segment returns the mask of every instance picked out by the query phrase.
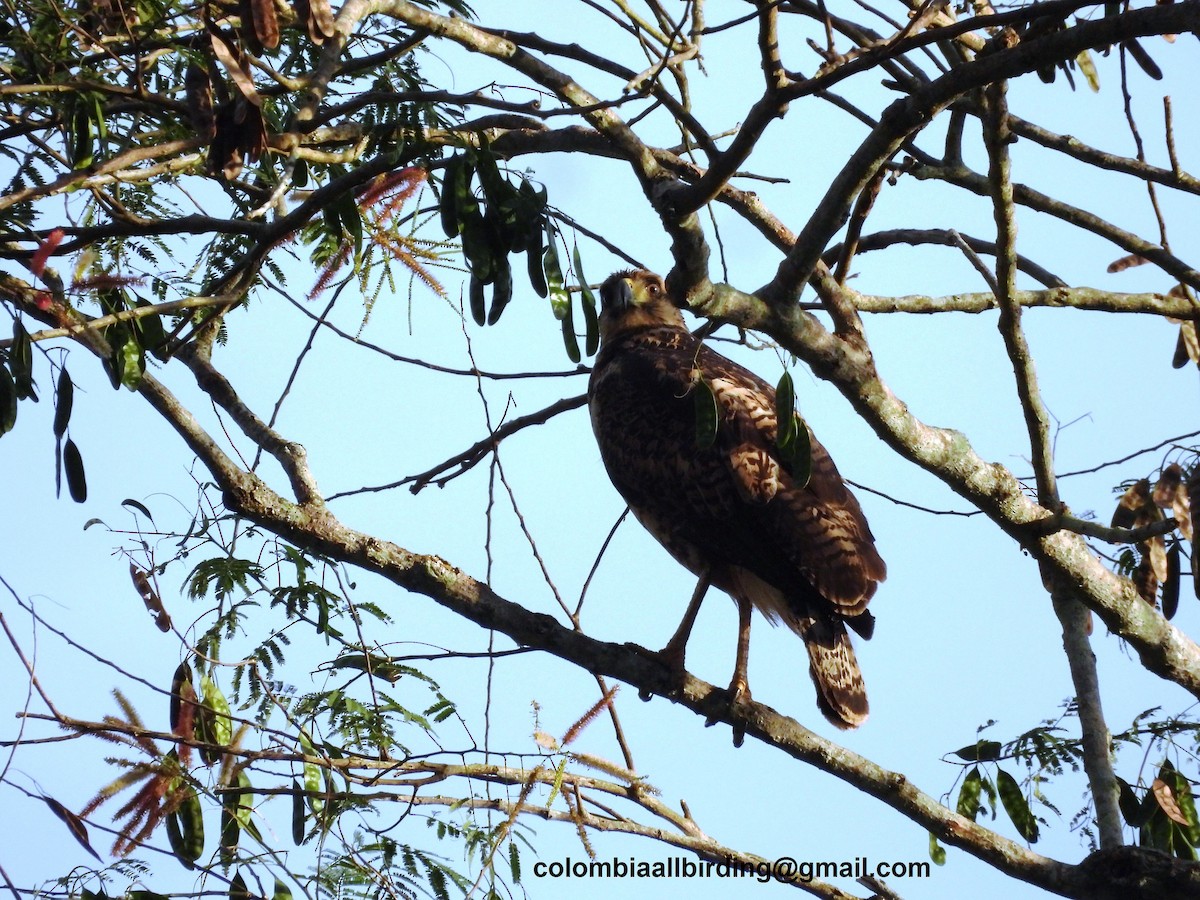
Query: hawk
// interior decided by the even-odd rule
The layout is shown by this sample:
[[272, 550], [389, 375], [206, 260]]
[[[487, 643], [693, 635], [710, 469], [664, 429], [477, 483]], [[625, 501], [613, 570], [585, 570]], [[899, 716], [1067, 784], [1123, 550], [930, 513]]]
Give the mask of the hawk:
[[[868, 639], [875, 623], [866, 606], [887, 571], [858, 502], [845, 485], [825, 448], [811, 434], [811, 476], [805, 485], [795, 481], [776, 443], [777, 417], [774, 389], [753, 373], [709, 348], [685, 328], [681, 312], [668, 296], [662, 278], [647, 271], [622, 271], [611, 276], [601, 288], [600, 349], [589, 383], [589, 411], [603, 461], [612, 482], [638, 520], [676, 560], [700, 578], [684, 619], [661, 655], [682, 670], [685, 644], [709, 583], [730, 594], [739, 608], [739, 632], [734, 674], [729, 690], [732, 702], [748, 699], [747, 666], [751, 610], [756, 607], [771, 623], [782, 622], [804, 639], [819, 709], [836, 727], [855, 728], [868, 718], [868, 698], [846, 626]], [[717, 430], [711, 443], [699, 439], [694, 393], [703, 381], [717, 402]]]

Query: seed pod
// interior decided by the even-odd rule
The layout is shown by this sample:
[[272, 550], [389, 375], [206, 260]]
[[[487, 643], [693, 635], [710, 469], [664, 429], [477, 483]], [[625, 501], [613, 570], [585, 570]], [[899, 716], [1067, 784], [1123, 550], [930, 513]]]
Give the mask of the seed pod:
[[198, 137], [207, 142], [211, 142], [216, 134], [216, 121], [214, 112], [213, 95], [211, 77], [208, 70], [193, 61], [189, 64], [185, 79], [186, 94], [189, 117]]

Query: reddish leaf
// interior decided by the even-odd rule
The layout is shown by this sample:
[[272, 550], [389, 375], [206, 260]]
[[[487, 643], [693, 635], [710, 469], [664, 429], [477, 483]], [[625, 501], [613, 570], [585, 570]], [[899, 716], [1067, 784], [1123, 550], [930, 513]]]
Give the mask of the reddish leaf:
[[30, 261], [29, 268], [33, 275], [37, 276], [41, 275], [50, 256], [64, 238], [64, 231], [60, 228], [56, 228], [49, 233], [46, 238], [39, 246]]
[[1187, 828], [1192, 824], [1183, 813], [1176, 801], [1173, 789], [1160, 778], [1156, 778], [1152, 784], [1151, 789], [1160, 807], [1169, 819]]

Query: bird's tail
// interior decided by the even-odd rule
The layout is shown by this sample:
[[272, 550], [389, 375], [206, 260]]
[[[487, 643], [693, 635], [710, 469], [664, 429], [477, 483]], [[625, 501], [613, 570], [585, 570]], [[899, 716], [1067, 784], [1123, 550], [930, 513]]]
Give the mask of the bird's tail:
[[817, 700], [820, 710], [833, 725], [844, 729], [858, 727], [867, 720], [869, 708], [865, 686], [849, 636], [841, 619], [823, 619], [817, 618], [798, 623], [798, 630], [804, 639], [810, 662], [810, 674], [817, 690]]

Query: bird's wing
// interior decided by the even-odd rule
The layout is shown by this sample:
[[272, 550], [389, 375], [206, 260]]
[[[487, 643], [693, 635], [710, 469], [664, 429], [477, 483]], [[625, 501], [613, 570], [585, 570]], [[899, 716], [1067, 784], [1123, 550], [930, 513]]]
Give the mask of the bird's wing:
[[[856, 498], [850, 493], [827, 451], [810, 431], [811, 473], [807, 484], [797, 484], [786, 467], [777, 443], [778, 423], [774, 389], [759, 377], [710, 350], [698, 356], [702, 370], [720, 404], [722, 419], [718, 440], [740, 504], [736, 510], [728, 511], [744, 532], [755, 537], [754, 555], [743, 564], [787, 592], [804, 595], [813, 589], [842, 615], [860, 615], [887, 571]], [[792, 587], [798, 580], [812, 587], [806, 593], [801, 584]]]

